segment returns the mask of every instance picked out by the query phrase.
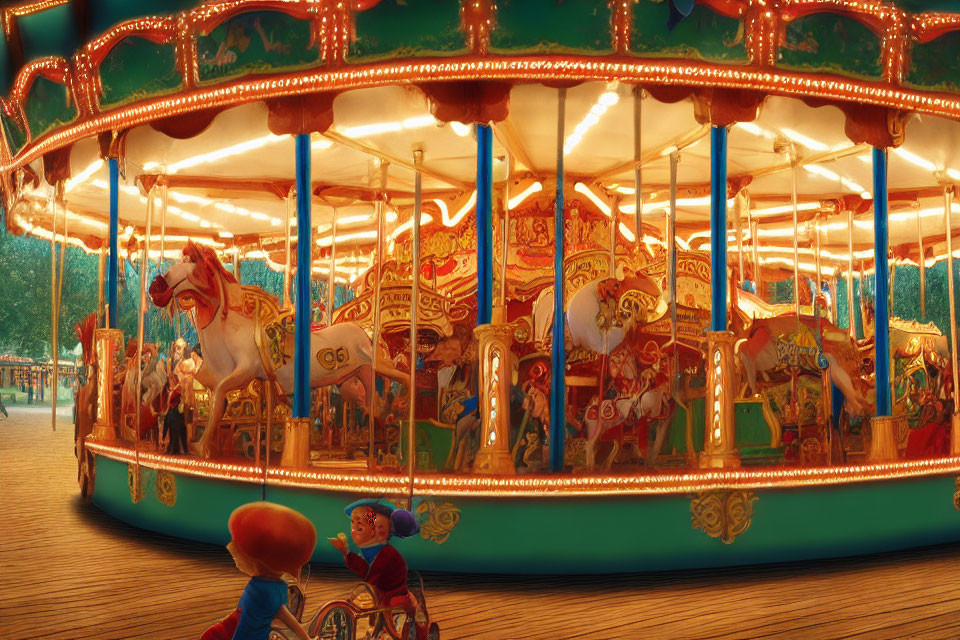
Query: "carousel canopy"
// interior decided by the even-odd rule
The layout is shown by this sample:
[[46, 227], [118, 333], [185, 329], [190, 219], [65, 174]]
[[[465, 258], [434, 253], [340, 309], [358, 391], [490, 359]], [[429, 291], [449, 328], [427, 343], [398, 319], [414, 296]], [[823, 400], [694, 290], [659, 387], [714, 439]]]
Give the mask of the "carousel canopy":
[[[642, 168], [642, 217], [647, 241], [665, 238], [671, 154], [678, 153], [677, 231], [681, 246], [709, 251], [710, 124], [728, 126], [729, 247], [735, 251], [737, 234], [773, 263], [793, 258], [793, 237], [799, 238], [801, 259], [810, 268], [816, 250], [829, 270], [846, 267], [851, 239], [856, 262], [872, 262], [872, 146], [889, 146], [890, 243], [898, 257], [918, 262], [921, 238], [927, 261], [944, 257], [944, 186], [960, 179], [958, 102], [947, 94], [951, 47], [960, 47], [960, 21], [943, 2], [784, 2], [766, 27], [755, 23], [750, 2], [704, 0], [685, 21], [668, 31], [666, 4], [643, 2], [612, 10], [605, 2], [478, 3], [476, 16], [452, 0], [430, 8], [387, 0], [335, 8], [319, 2], [136, 3], [45, 1], [5, 8], [9, 100], [3, 103], [5, 189], [8, 229], [50, 237], [56, 177], [62, 178], [69, 241], [92, 250], [102, 246], [109, 220], [107, 155], [120, 158], [119, 213], [122, 243], [145, 239], [149, 193], [155, 196], [149, 233], [172, 257], [189, 237], [247, 257], [270, 257], [279, 262], [288, 229], [297, 225], [293, 206], [294, 144], [289, 114], [310, 114], [298, 131], [312, 132], [313, 224], [317, 255], [342, 246], [336, 269], [362, 270], [377, 239], [376, 201], [382, 198], [386, 243], [410, 233], [415, 168], [424, 176], [424, 230], [468, 227], [476, 201], [477, 147], [472, 122], [494, 123], [494, 177], [512, 211], [535, 204], [549, 210], [557, 177], [557, 81], [566, 75], [563, 152], [565, 190], [578, 206], [616, 221], [623, 242], [636, 242], [634, 167]], [[472, 52], [491, 59], [531, 65], [448, 71]], [[640, 110], [639, 149], [634, 144], [635, 117]], [[586, 67], [606, 60], [624, 60], [620, 66]], [[773, 52], [756, 40], [767, 29]], [[393, 66], [391, 60], [424, 61], [422, 65]], [[793, 220], [793, 185], [799, 206], [797, 226]], [[753, 74], [772, 63], [780, 74]], [[415, 166], [414, 149], [423, 150], [423, 163]], [[308, 96], [294, 105], [283, 96]], [[542, 25], [520, 19], [540, 15]]]

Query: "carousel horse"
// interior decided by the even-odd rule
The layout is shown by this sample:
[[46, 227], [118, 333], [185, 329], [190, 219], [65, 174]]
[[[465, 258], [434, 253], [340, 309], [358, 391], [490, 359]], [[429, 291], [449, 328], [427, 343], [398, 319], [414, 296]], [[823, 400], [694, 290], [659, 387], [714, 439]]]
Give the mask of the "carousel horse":
[[[818, 356], [822, 354], [832, 382], [842, 393], [845, 401], [856, 413], [861, 414], [868, 409], [866, 401], [853, 380], [860, 372], [860, 357], [857, 345], [847, 332], [822, 319], [811, 316], [802, 316], [799, 328], [796, 313], [755, 320], [749, 328], [747, 337], [736, 341], [736, 352], [746, 378], [745, 385], [753, 395], [758, 391], [757, 378], [759, 374], [769, 381], [776, 373], [787, 367], [794, 367], [805, 373], [820, 375], [820, 365]], [[822, 343], [818, 344], [818, 325], [822, 335]]]
[[[647, 467], [652, 467], [661, 449], [671, 422], [673, 405], [671, 401], [668, 378], [652, 368], [648, 368], [638, 375], [636, 359], [629, 350], [621, 349], [611, 357], [611, 376], [619, 380], [622, 387], [620, 395], [615, 399], [598, 402], [598, 396], [594, 396], [588, 407], [583, 421], [587, 437], [585, 449], [587, 467], [592, 470], [596, 467], [596, 447], [604, 437], [610, 438], [609, 430], [623, 427], [631, 418], [639, 425], [656, 422], [656, 437], [653, 445], [647, 447], [646, 457], [642, 454], [639, 439], [631, 442], [638, 460], [644, 460]], [[609, 469], [619, 451], [621, 437], [613, 438], [614, 447], [604, 464], [604, 469]]]
[[[570, 296], [565, 315], [571, 339], [568, 347], [581, 347], [602, 355], [609, 355], [622, 343], [634, 326], [651, 322], [664, 315], [668, 307], [656, 282], [647, 276], [637, 275], [622, 279], [600, 278], [589, 282]], [[552, 286], [541, 291], [533, 306], [534, 344], [545, 344], [552, 331], [555, 307]]]
[[[285, 395], [292, 396], [294, 387], [294, 357], [284, 357], [283, 365], [271, 371], [263, 362], [257, 342], [257, 320], [241, 310], [243, 292], [235, 277], [225, 269], [211, 248], [188, 242], [183, 252], [183, 261], [174, 265], [164, 274], [157, 276], [150, 287], [151, 299], [156, 306], [164, 308], [175, 298], [183, 308], [195, 308], [195, 323], [204, 360], [194, 377], [212, 391], [209, 418], [200, 444], [202, 453], [209, 458], [214, 435], [225, 410], [226, 395], [229, 391], [245, 388], [252, 380], [276, 380]], [[372, 342], [363, 329], [354, 323], [340, 323], [312, 332], [310, 338], [310, 388], [339, 385], [356, 374], [365, 386], [371, 378], [371, 367], [374, 361]], [[410, 377], [396, 368], [385, 358], [376, 358], [376, 372], [406, 385]]]

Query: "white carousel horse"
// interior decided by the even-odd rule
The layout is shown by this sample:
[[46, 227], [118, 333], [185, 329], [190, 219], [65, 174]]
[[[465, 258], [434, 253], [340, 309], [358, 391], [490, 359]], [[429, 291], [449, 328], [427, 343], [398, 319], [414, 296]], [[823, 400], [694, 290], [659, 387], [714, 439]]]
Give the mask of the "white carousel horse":
[[[196, 308], [195, 320], [203, 361], [194, 378], [212, 390], [210, 413], [200, 444], [202, 454], [210, 456], [213, 436], [224, 412], [226, 395], [230, 391], [244, 388], [254, 379], [269, 380], [271, 376], [261, 358], [255, 335], [257, 328], [255, 319], [240, 310], [242, 291], [232, 274], [226, 271], [211, 248], [188, 243], [183, 260], [155, 279], [150, 288], [150, 294], [155, 306], [166, 307], [175, 296], [182, 306]], [[312, 332], [310, 338], [310, 389], [340, 384], [356, 374], [365, 386], [370, 379], [373, 360], [373, 343], [362, 328], [354, 324], [341, 323]], [[290, 357], [272, 373], [284, 394], [292, 395], [294, 387], [294, 357]], [[385, 358], [377, 358], [375, 370], [382, 375], [408, 385], [409, 376], [393, 367]]]
[[[631, 329], [637, 323], [633, 315], [620, 326], [613, 324], [602, 328], [597, 320], [602, 314], [602, 305], [598, 292], [598, 286], [609, 278], [599, 278], [586, 284], [570, 296], [565, 314], [566, 323], [570, 333], [570, 346], [585, 348], [602, 355], [609, 355], [621, 344]], [[544, 344], [552, 332], [555, 308], [553, 293], [553, 287], [546, 287], [538, 296], [533, 306], [534, 344]], [[644, 310], [644, 321], [649, 322], [662, 316], [668, 308], [662, 296], [649, 295], [649, 301], [652, 307]], [[639, 288], [649, 284], [646, 278], [634, 277], [621, 283]]]

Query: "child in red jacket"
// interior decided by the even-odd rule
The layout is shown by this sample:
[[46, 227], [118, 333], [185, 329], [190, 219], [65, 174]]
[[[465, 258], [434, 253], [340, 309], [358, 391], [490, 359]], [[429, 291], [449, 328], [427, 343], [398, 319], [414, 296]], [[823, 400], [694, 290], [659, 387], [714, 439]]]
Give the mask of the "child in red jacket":
[[419, 531], [419, 524], [412, 513], [403, 509], [398, 509], [388, 502], [372, 499], [364, 499], [351, 504], [344, 510], [351, 520], [351, 537], [359, 549], [359, 554], [350, 552], [345, 538], [330, 538], [330, 543], [343, 554], [346, 566], [378, 591], [382, 605], [387, 606], [408, 606], [407, 567], [404, 558], [388, 541], [391, 536], [402, 538], [411, 536]]

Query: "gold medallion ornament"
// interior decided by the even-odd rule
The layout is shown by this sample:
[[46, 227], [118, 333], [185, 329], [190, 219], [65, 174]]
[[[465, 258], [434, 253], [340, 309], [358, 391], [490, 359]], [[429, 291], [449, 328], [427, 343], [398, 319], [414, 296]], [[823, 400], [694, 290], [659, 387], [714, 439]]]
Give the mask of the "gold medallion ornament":
[[461, 511], [451, 503], [447, 502], [441, 503], [429, 500], [418, 505], [416, 511], [421, 520], [420, 534], [423, 539], [434, 541], [438, 544], [442, 544], [449, 538], [450, 534], [460, 521]]
[[135, 464], [128, 464], [128, 486], [132, 502], [135, 504], [139, 503], [143, 498], [142, 475], [139, 465]]
[[954, 507], [958, 510], [960, 510], [960, 476], [955, 481], [956, 490], [953, 496], [953, 501]]
[[719, 491], [699, 493], [690, 503], [693, 529], [702, 529], [708, 536], [721, 539], [724, 544], [732, 544], [735, 538], [749, 528], [752, 521], [753, 505], [758, 499], [752, 491]]
[[156, 481], [156, 493], [158, 501], [169, 507], [175, 506], [177, 495], [175, 475], [167, 471], [161, 470], [157, 472]]

